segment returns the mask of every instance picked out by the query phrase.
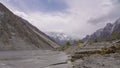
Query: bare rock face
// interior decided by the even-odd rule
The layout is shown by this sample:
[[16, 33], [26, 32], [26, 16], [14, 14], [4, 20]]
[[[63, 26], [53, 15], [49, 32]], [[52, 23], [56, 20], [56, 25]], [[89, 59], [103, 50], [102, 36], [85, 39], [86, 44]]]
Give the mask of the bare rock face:
[[96, 41], [109, 41], [116, 40], [120, 39], [120, 19], [116, 19], [118, 20], [114, 23], [113, 24], [109, 23], [103, 28], [100, 29], [95, 32], [91, 35], [89, 36], [87, 36], [82, 40], [87, 41], [91, 40]]
[[59, 47], [59, 45], [58, 45], [52, 41], [49, 37], [42, 32], [37, 29], [37, 28], [32, 25], [27, 21], [15, 15], [8, 9], [3, 5], [0, 2], [0, 50], [24, 50], [28, 49], [26, 50], [37, 49], [53, 49]]

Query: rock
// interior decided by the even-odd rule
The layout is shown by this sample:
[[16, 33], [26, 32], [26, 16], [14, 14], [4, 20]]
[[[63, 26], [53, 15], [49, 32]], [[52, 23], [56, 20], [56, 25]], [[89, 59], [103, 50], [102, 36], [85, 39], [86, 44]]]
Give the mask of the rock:
[[[89, 57], [85, 57], [82, 61], [81, 59], [76, 61], [74, 64], [74, 68], [119, 68], [120, 66], [120, 54], [116, 54], [115, 52], [115, 54], [101, 55], [96, 55], [98, 54], [94, 55], [93, 55]], [[108, 55], [109, 55], [109, 56], [108, 57]], [[116, 56], [117, 56], [117, 57], [116, 58]]]

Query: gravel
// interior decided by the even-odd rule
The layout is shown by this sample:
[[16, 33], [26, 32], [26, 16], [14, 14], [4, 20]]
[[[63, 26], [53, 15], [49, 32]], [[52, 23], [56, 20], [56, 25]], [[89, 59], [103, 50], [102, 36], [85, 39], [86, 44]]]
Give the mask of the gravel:
[[117, 53], [112, 54], [100, 55], [98, 54], [92, 55], [88, 57], [84, 57], [83, 59], [76, 60], [74, 63], [74, 67], [72, 68], [120, 68], [120, 55]]

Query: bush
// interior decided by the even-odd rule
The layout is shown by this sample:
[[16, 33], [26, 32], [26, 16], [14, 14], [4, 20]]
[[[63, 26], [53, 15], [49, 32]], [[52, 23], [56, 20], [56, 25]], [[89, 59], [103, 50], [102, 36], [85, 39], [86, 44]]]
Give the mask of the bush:
[[75, 40], [74, 39], [74, 44], [79, 44], [79, 41]]
[[83, 40], [79, 40], [79, 43], [84, 43], [84, 41]]
[[115, 40], [120, 39], [120, 35], [119, 32], [113, 32], [112, 35], [112, 40]]
[[94, 43], [94, 40], [90, 40], [89, 39], [88, 44], [90, 44], [90, 45]]
[[114, 53], [116, 52], [116, 48], [113, 46], [109, 48], [103, 48], [101, 53], [103, 54], [107, 54]]
[[70, 46], [71, 44], [68, 40], [66, 43], [67, 46]]

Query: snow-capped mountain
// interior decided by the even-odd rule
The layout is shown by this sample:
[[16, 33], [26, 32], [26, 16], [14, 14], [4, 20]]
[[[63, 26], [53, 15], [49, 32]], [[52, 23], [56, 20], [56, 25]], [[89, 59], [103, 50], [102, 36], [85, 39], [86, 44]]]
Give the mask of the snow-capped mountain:
[[50, 38], [51, 36], [51, 40], [52, 39], [58, 43], [58, 44], [62, 45], [66, 44], [67, 41], [70, 41], [72, 45], [72, 43], [73, 43], [75, 39], [74, 39], [70, 36], [67, 35], [63, 33], [57, 32], [45, 32]]

